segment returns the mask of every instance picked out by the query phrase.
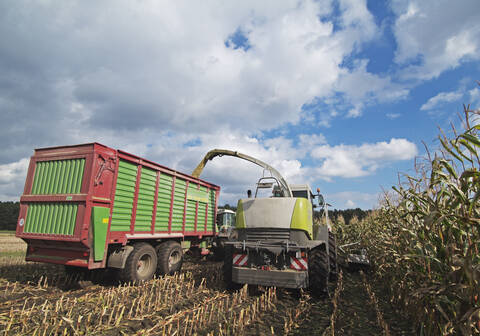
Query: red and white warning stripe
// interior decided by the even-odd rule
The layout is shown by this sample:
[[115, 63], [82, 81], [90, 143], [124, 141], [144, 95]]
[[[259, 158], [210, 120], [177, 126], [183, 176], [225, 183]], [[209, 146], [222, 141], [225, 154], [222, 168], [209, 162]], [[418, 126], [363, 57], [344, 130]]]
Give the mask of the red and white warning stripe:
[[233, 257], [233, 264], [237, 266], [245, 266], [248, 260], [248, 255], [240, 254], [234, 254]]
[[300, 271], [307, 270], [308, 268], [307, 258], [300, 258], [290, 257], [290, 268]]

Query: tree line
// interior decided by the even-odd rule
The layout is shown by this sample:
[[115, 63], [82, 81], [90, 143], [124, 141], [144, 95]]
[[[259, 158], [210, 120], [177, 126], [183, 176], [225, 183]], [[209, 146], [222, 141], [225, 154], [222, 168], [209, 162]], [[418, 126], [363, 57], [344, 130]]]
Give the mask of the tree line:
[[0, 230], [16, 230], [16, 224], [18, 219], [20, 207], [20, 203], [11, 201], [3, 202], [0, 201]]

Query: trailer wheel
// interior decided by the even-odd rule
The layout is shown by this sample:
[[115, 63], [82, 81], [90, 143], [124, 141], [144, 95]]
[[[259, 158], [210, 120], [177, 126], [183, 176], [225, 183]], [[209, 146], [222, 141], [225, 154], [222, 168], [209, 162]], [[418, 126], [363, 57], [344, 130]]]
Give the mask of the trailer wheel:
[[315, 296], [328, 295], [329, 266], [329, 258], [324, 244], [310, 251], [308, 260], [309, 268], [309, 286], [311, 293]]
[[183, 250], [181, 246], [178, 242], [172, 241], [168, 241], [161, 244], [157, 247], [157, 253], [158, 261], [156, 273], [159, 275], [171, 275], [180, 270], [182, 266], [183, 262]]
[[120, 271], [122, 280], [126, 282], [135, 282], [133, 283], [142, 282], [148, 280], [152, 278], [156, 268], [157, 264], [157, 256], [154, 248], [150, 244], [146, 243], [135, 243], [133, 251], [129, 255], [126, 261], [124, 269]]
[[338, 277], [338, 267], [337, 254], [336, 237], [334, 233], [330, 232], [329, 233], [329, 250], [330, 276], [330, 280], [336, 280]]
[[226, 245], [224, 251], [224, 261], [222, 269], [223, 273], [223, 279], [225, 283], [227, 289], [232, 290], [236, 290], [241, 288], [243, 286], [240, 284], [236, 283], [232, 281], [233, 253], [233, 247], [228, 245]]

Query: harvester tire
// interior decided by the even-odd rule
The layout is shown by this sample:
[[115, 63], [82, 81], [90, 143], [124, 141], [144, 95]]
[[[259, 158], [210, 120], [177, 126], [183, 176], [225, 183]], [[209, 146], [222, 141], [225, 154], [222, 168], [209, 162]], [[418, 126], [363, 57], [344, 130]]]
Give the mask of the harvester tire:
[[313, 296], [317, 296], [328, 295], [329, 268], [329, 257], [326, 250], [325, 245], [322, 245], [310, 251], [308, 260], [309, 272], [309, 288]]
[[181, 246], [178, 242], [174, 241], [168, 241], [161, 244], [157, 247], [157, 251], [158, 261], [156, 273], [158, 275], [171, 275], [180, 270], [182, 266], [183, 262], [183, 250]]
[[123, 281], [127, 282], [138, 283], [146, 281], [152, 278], [154, 273], [157, 266], [157, 256], [154, 248], [150, 244], [142, 242], [143, 243], [135, 243], [133, 251], [129, 255], [126, 261], [125, 266], [120, 272], [120, 276]]
[[228, 245], [224, 247], [224, 261], [222, 270], [223, 272], [223, 279], [225, 283], [226, 288], [229, 290], [235, 290], [239, 289], [243, 286], [232, 281], [233, 253], [233, 247]]
[[338, 267], [337, 254], [336, 237], [334, 233], [330, 232], [329, 233], [329, 250], [330, 276], [330, 280], [336, 280], [338, 277], [338, 271], [339, 271]]

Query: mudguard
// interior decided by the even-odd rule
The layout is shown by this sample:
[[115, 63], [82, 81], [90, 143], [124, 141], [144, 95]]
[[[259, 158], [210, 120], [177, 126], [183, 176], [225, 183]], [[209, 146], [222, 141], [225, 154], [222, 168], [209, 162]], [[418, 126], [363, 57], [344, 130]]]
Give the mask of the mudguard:
[[133, 246], [126, 245], [128, 246], [124, 246], [121, 248], [116, 250], [112, 253], [110, 255], [108, 258], [108, 267], [122, 269], [125, 267], [126, 261], [128, 257], [133, 250]]

